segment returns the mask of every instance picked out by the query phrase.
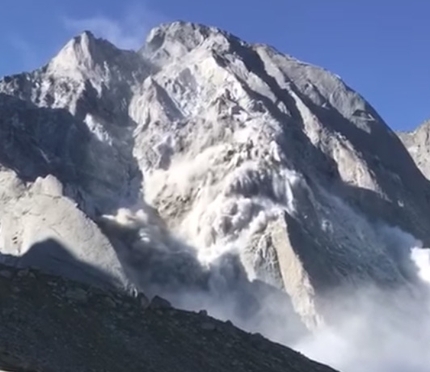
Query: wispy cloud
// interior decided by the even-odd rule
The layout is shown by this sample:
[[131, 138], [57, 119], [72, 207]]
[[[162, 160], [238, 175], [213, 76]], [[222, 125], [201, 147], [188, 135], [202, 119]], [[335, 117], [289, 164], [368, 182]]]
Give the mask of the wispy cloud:
[[100, 13], [95, 15], [83, 18], [63, 17], [63, 26], [70, 32], [79, 33], [85, 30], [89, 30], [99, 37], [107, 39], [118, 47], [125, 49], [134, 49], [138, 48], [142, 45], [146, 35], [152, 27], [166, 20], [164, 16], [141, 5], [127, 6], [123, 13], [116, 18], [108, 17]]

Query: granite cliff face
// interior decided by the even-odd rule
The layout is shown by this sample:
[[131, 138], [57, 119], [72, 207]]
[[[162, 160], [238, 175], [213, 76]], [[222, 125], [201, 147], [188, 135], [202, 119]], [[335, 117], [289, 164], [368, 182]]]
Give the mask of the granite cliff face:
[[[415, 309], [427, 307], [427, 286], [422, 277], [429, 264], [426, 251], [419, 248], [430, 244], [430, 182], [422, 175], [402, 143], [367, 102], [337, 76], [321, 68], [297, 60], [266, 45], [251, 45], [219, 29], [179, 22], [158, 27], [150, 33], [144, 46], [137, 52], [120, 50], [86, 32], [70, 41], [49, 64], [34, 72], [3, 78], [0, 82], [0, 249], [3, 263], [19, 266], [36, 266], [50, 272], [99, 285], [110, 284], [130, 292], [137, 288], [150, 295], [161, 293], [180, 307], [193, 309], [202, 305], [219, 318], [232, 318], [244, 327], [260, 329], [285, 342], [322, 327], [335, 324], [341, 311], [359, 308], [362, 288], [371, 289], [372, 299], [384, 299], [381, 308], [392, 305], [393, 313], [406, 311], [418, 320]], [[419, 263], [414, 252], [424, 257]]]
[[399, 132], [397, 133], [399, 137], [405, 146], [416, 163], [417, 166], [428, 179], [430, 176], [429, 154], [430, 150], [430, 140], [429, 136], [430, 130], [430, 121], [426, 121], [413, 131], [409, 132]]

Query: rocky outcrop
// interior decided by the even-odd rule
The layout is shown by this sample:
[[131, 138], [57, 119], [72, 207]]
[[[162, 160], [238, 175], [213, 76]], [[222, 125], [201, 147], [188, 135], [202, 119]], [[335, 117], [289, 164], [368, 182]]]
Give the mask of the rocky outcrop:
[[2, 243], [1, 247], [4, 263], [19, 267], [36, 267], [52, 273], [102, 286], [113, 286], [126, 289], [130, 287], [130, 282], [127, 278], [111, 244], [98, 227], [90, 218], [81, 211], [71, 199], [64, 196], [61, 183], [53, 176], [49, 175], [44, 178], [39, 177], [29, 186], [25, 185], [12, 171], [0, 172], [4, 187], [0, 201], [1, 215]]
[[416, 164], [423, 174], [428, 178], [430, 177], [430, 164], [429, 160], [430, 146], [430, 141], [429, 137], [430, 129], [430, 122], [426, 121], [413, 131], [409, 132], [399, 132], [397, 133], [399, 137], [409, 152], [411, 156], [414, 160]]

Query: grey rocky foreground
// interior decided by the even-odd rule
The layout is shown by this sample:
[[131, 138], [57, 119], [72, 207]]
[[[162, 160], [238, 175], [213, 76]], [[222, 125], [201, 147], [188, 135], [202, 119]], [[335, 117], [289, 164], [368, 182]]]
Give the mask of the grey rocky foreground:
[[137, 299], [113, 291], [109, 292], [31, 270], [18, 270], [0, 266], [0, 370], [19, 372], [55, 372], [80, 371], [84, 372], [157, 371], [254, 371], [329, 372], [334, 370], [310, 360], [296, 352], [271, 342], [259, 335], [246, 333], [238, 329], [231, 323], [218, 321], [204, 314], [181, 311], [169, 307], [159, 299], [148, 307], [143, 307]]

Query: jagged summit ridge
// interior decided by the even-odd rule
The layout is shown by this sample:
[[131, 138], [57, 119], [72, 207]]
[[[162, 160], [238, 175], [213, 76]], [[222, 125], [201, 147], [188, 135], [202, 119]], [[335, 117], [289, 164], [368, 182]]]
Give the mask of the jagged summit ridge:
[[[189, 290], [197, 291], [212, 312], [242, 319], [244, 326], [261, 314], [271, 314], [270, 304], [262, 299], [266, 289], [285, 299], [282, 310], [296, 312], [309, 329], [334, 320], [331, 293], [339, 288], [352, 292], [363, 284], [383, 288], [405, 288], [412, 293], [423, 290], [416, 267], [410, 257], [410, 249], [429, 244], [429, 185], [403, 146], [372, 107], [337, 76], [321, 68], [301, 62], [266, 45], [251, 45], [219, 29], [188, 23], [178, 22], [158, 27], [149, 34], [145, 47], [136, 52], [122, 50], [85, 32], [68, 43], [47, 66], [32, 73], [6, 78], [0, 82], [0, 155], [2, 186], [14, 178], [23, 192], [12, 192], [13, 186], [2, 187], [1, 226], [15, 225], [18, 231], [27, 231], [24, 216], [37, 210], [41, 219], [39, 199], [45, 190], [34, 186], [34, 181], [61, 184], [57, 215], [51, 211], [42, 236], [65, 244], [62, 231], [58, 232], [57, 225], [79, 224], [62, 219], [64, 204], [88, 223], [86, 229], [75, 229], [73, 241], [66, 250], [97, 266], [97, 257], [107, 257], [105, 271], [150, 293], [163, 293], [179, 306], [193, 308]], [[40, 237], [31, 230], [26, 235], [25, 245], [2, 229], [0, 253], [21, 257]], [[233, 306], [216, 300], [222, 292], [237, 303], [250, 303], [245, 316]], [[60, 264], [53, 266], [55, 272], [65, 275]], [[63, 254], [59, 261], [70, 262]], [[72, 273], [79, 276], [81, 269]]]
[[164, 24], [151, 30], [147, 38], [144, 46], [141, 50], [141, 53], [150, 55], [162, 51], [163, 53], [159, 55], [171, 58], [179, 57], [202, 45], [214, 44], [214, 41], [228, 43], [229, 39], [235, 38], [234, 36], [220, 29], [214, 27], [210, 27], [200, 24], [179, 21], [177, 22]]
[[106, 41], [97, 41], [93, 34], [88, 31], [86, 31], [75, 37], [64, 46], [58, 54], [48, 65], [48, 69], [53, 71], [58, 70], [65, 72], [76, 72], [76, 70], [84, 74], [90, 72], [97, 73], [96, 69], [103, 65], [107, 60], [104, 55], [103, 51], [109, 48], [116, 51], [116, 48], [112, 46]]
[[133, 76], [139, 74], [145, 65], [139, 56], [135, 53], [131, 51], [121, 50], [117, 48], [107, 40], [96, 38], [90, 31], [85, 31], [68, 42], [48, 64], [47, 67], [48, 73], [55, 75], [64, 75], [80, 73], [82, 79], [87, 79], [91, 80], [93, 84], [99, 79], [99, 84], [103, 83], [107, 86], [112, 85], [111, 80], [119, 80], [118, 83], [122, 80], [129, 84], [133, 84]]

